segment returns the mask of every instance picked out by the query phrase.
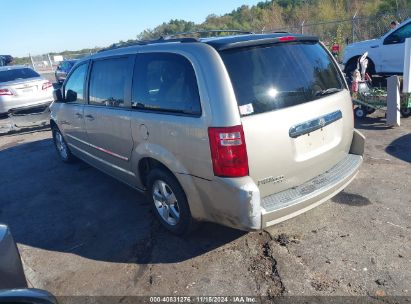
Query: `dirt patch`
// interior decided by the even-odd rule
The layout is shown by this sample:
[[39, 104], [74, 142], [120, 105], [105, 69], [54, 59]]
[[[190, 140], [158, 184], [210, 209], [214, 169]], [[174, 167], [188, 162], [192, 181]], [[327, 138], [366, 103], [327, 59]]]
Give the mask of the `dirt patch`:
[[258, 233], [250, 234], [246, 243], [248, 248], [255, 246], [257, 246], [257, 255], [250, 255], [250, 270], [256, 281], [258, 290], [258, 294], [268, 296], [270, 299], [274, 297], [282, 295], [285, 291], [285, 288], [277, 269], [277, 262], [274, 256], [274, 246], [276, 246], [276, 242], [267, 232], [263, 231]]
[[332, 197], [332, 201], [336, 203], [343, 204], [351, 206], [365, 206], [371, 204], [371, 202], [368, 198], [358, 194], [354, 194], [346, 192], [342, 191], [344, 192], [341, 192], [333, 198]]
[[[272, 248], [277, 245], [267, 232], [258, 232], [245, 234], [237, 231], [219, 227], [219, 231], [208, 225], [188, 237], [180, 238], [172, 235], [165, 231], [157, 222], [152, 221], [150, 237], [140, 241], [135, 246], [139, 268], [134, 275], [134, 285], [140, 290], [140, 294], [151, 294], [155, 292], [159, 294], [195, 294], [235, 295], [240, 293], [261, 295], [273, 298], [283, 294], [285, 290], [277, 269], [277, 262], [274, 256]], [[166, 263], [161, 265], [154, 262], [160, 260]]]

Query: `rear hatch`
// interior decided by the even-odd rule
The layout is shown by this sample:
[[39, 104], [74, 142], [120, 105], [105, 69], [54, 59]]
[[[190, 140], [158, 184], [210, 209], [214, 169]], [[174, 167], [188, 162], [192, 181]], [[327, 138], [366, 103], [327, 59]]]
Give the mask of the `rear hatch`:
[[220, 54], [229, 73], [239, 108], [247, 148], [249, 175], [259, 187], [262, 197], [300, 185], [333, 167], [347, 155], [352, 140], [353, 122], [351, 99], [341, 74], [334, 61], [321, 44], [314, 40], [294, 40], [292, 36], [269, 44], [236, 47], [220, 50]]

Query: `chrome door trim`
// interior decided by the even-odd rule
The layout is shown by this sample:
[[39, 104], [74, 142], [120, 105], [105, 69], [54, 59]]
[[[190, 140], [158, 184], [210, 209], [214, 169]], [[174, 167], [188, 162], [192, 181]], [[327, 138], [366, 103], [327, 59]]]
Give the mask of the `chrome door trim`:
[[321, 129], [326, 126], [342, 118], [342, 111], [338, 110], [311, 120], [292, 126], [289, 130], [289, 136], [292, 138], [296, 138], [305, 134], [310, 133], [316, 130]]
[[74, 145], [69, 143], [68, 145], [73, 148], [92, 158], [105, 164], [109, 166], [122, 172], [132, 176], [135, 177], [135, 174], [132, 172], [124, 169], [120, 167], [110, 163], [100, 158], [93, 155]]
[[78, 138], [72, 135], [68, 134], [65, 135], [88, 146], [113, 156], [125, 161], [127, 161], [130, 159], [127, 157], [125, 157], [116, 153], [98, 146], [92, 144]]

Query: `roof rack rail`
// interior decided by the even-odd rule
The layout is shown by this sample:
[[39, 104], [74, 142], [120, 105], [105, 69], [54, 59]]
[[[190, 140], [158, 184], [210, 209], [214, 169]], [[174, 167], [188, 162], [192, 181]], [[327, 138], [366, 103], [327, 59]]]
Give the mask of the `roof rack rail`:
[[109, 46], [98, 51], [96, 52], [98, 53], [106, 51], [120, 48], [125, 47], [137, 45], [144, 45], [146, 44], [145, 41], [132, 41], [134, 42], [119, 43], [115, 43]]
[[116, 43], [106, 48], [99, 50], [98, 53], [124, 47], [139, 45], [145, 45], [161, 43], [182, 42], [182, 43], [187, 42], [199, 42], [199, 39], [193, 37], [189, 37], [173, 38], [179, 36], [183, 36], [196, 34], [215, 33], [226, 33], [249, 34], [253, 34], [255, 33], [250, 31], [236, 30], [197, 30], [199, 31], [182, 32], [166, 35], [154, 40], [139, 40], [131, 42], [120, 43]]
[[183, 36], [197, 34], [216, 33], [228, 33], [247, 34], [254, 34], [254, 32], [241, 30], [196, 30], [198, 31], [179, 32], [176, 33], [163, 36], [160, 37], [160, 39], [165, 40], [172, 40], [172, 37], [181, 36]]
[[193, 37], [176, 38], [170, 39], [165, 39], [162, 37], [158, 38], [160, 39], [150, 40], [140, 40], [127, 43], [121, 43], [114, 44], [106, 48], [104, 48], [98, 51], [98, 53], [101, 52], [107, 51], [124, 47], [140, 45], [145, 45], [161, 43], [182, 42], [198, 42], [199, 40]]

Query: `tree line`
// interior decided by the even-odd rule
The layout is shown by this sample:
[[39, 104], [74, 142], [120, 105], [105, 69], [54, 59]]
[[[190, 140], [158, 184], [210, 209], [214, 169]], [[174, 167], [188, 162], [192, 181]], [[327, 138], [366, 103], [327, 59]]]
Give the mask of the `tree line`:
[[[236, 29], [257, 32], [269, 32], [275, 30], [283, 30], [291, 32], [302, 32], [317, 35], [328, 44], [337, 43], [342, 45], [355, 39], [360, 40], [374, 37], [382, 34], [389, 29], [389, 22], [393, 20], [401, 21], [411, 16], [411, 0], [266, 0], [252, 6], [242, 5], [231, 12], [220, 16], [214, 14], [208, 15], [203, 23], [195, 23], [191, 21], [174, 19], [163, 23], [151, 29], [147, 29], [136, 35], [135, 39], [130, 39], [126, 41], [120, 41], [110, 46], [130, 44], [140, 40], [146, 40], [157, 39], [174, 33], [217, 29], [221, 30]], [[66, 51], [58, 54], [68, 57], [73, 54], [95, 52], [102, 48], [96, 48], [73, 51]], [[16, 63], [20, 61], [30, 63], [28, 58], [17, 58]], [[336, 20], [340, 20], [341, 22], [332, 23]], [[354, 14], [357, 19], [352, 20]]]

